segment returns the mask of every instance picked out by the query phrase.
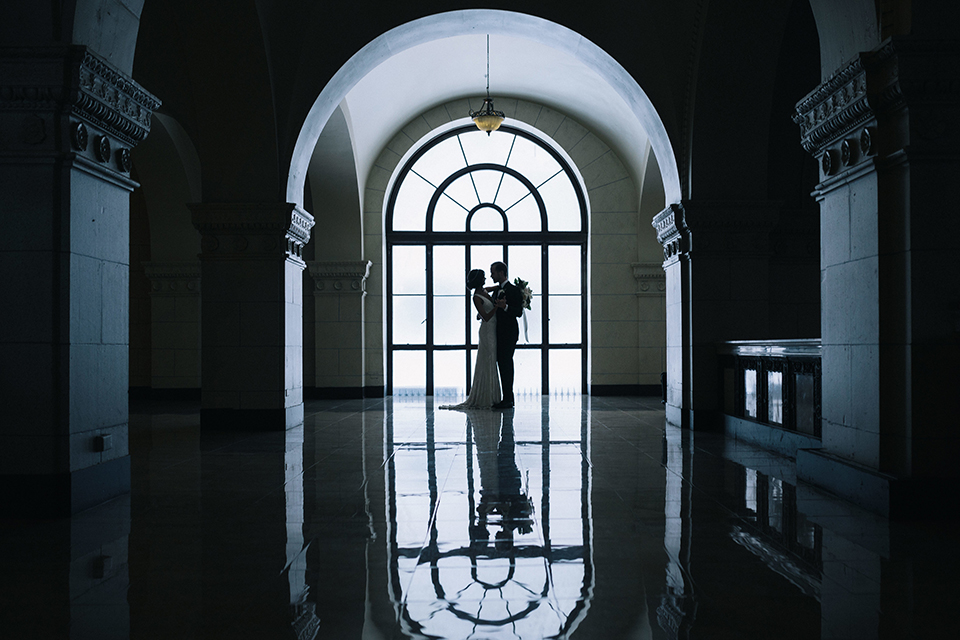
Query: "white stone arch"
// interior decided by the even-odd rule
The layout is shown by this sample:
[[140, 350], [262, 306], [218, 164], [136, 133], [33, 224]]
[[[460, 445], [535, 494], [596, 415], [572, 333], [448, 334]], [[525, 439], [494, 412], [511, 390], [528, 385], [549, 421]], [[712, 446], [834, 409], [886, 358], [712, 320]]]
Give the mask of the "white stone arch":
[[390, 57], [415, 46], [444, 38], [473, 33], [481, 33], [505, 35], [537, 42], [572, 56], [598, 75], [626, 104], [629, 110], [645, 131], [660, 167], [667, 202], [679, 202], [681, 191], [676, 159], [666, 130], [660, 117], [649, 98], [628, 72], [610, 56], [596, 45], [570, 29], [541, 18], [508, 11], [481, 9], [449, 12], [426, 17], [394, 28], [372, 41], [347, 61], [323, 89], [311, 108], [301, 128], [293, 153], [287, 178], [286, 201], [302, 204], [304, 183], [310, 158], [321, 130], [348, 93], [361, 79]]

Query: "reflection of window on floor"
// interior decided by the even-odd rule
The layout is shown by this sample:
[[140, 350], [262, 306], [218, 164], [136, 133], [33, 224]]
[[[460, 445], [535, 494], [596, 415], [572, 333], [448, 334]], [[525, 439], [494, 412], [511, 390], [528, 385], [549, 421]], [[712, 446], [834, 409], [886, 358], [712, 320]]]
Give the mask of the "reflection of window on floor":
[[468, 392], [475, 359], [479, 323], [464, 284], [467, 271], [476, 267], [488, 273], [491, 262], [507, 262], [511, 281], [518, 277], [529, 282], [535, 297], [521, 324], [521, 336], [515, 358], [517, 395], [581, 394], [586, 376], [585, 349], [586, 337], [586, 209], [584, 195], [569, 165], [551, 147], [527, 133], [506, 127], [490, 136], [468, 127], [443, 134], [415, 153], [401, 171], [387, 202], [387, 314], [388, 385], [394, 396], [464, 396]]
[[433, 420], [425, 420], [423, 399], [405, 408], [404, 423], [418, 411], [419, 430], [406, 430], [395, 440], [397, 413], [384, 418], [389, 536], [382, 543], [386, 547], [392, 599], [403, 631], [411, 637], [484, 638], [506, 635], [513, 638], [565, 637], [587, 614], [594, 587], [592, 557], [591, 470], [581, 452], [590, 450], [589, 430], [581, 430], [580, 413], [560, 404], [545, 405], [549, 420], [515, 420], [510, 412], [431, 412]]

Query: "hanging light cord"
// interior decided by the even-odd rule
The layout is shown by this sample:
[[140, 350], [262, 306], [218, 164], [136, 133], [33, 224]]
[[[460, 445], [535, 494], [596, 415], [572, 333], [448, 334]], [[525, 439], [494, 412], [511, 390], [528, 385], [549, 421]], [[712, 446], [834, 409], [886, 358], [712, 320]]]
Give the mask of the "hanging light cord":
[[490, 62], [490, 43], [489, 41], [490, 37], [487, 33], [486, 44], [486, 60], [487, 64], [486, 75], [486, 90], [487, 98], [491, 97], [490, 96], [489, 86], [490, 84], [490, 76], [489, 72]]

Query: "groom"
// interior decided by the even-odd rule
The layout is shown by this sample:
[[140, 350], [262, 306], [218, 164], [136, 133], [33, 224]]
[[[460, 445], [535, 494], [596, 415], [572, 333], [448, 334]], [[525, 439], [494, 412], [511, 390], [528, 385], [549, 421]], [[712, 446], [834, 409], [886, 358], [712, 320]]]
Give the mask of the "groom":
[[493, 409], [505, 409], [514, 407], [513, 383], [514, 379], [514, 366], [513, 359], [519, 335], [518, 318], [523, 314], [522, 294], [518, 288], [507, 280], [507, 266], [502, 262], [494, 262], [490, 267], [492, 280], [498, 284], [493, 296], [497, 306], [497, 323], [496, 327], [497, 345], [497, 362], [502, 389], [502, 401], [493, 405]]

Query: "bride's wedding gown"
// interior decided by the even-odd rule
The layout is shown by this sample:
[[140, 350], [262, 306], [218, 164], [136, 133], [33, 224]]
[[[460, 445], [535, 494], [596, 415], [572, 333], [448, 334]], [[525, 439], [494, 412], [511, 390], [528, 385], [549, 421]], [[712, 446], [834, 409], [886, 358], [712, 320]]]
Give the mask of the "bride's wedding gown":
[[[441, 405], [439, 409], [475, 409], [479, 408], [488, 409], [501, 400], [501, 391], [496, 360], [496, 348], [497, 344], [496, 331], [497, 316], [493, 315], [488, 321], [481, 320], [479, 331], [479, 342], [473, 379], [470, 392], [465, 402], [455, 405]], [[482, 302], [485, 313], [489, 313], [496, 305], [487, 297], [474, 294], [474, 298], [479, 298]]]

